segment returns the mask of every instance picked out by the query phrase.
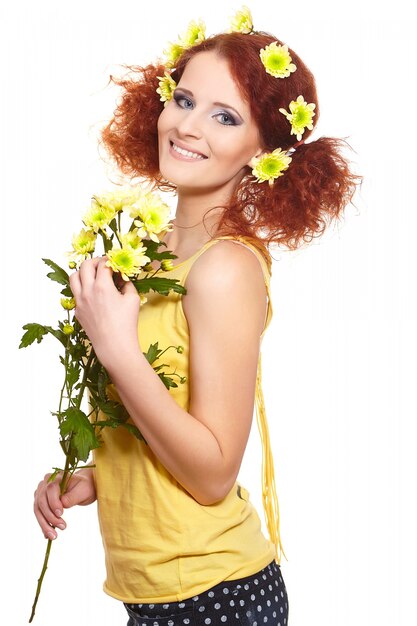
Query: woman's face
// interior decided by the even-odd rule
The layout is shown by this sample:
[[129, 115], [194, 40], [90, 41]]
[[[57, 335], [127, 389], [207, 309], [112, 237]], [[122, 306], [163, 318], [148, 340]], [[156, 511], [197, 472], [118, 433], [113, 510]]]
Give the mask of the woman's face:
[[164, 108], [158, 120], [159, 165], [162, 176], [179, 188], [190, 189], [218, 189], [225, 185], [238, 184], [245, 173], [245, 167], [254, 156], [259, 156], [262, 152], [258, 129], [251, 115], [249, 106], [243, 99], [230, 73], [227, 62], [211, 50], [197, 54], [189, 61], [175, 90], [173, 98]]

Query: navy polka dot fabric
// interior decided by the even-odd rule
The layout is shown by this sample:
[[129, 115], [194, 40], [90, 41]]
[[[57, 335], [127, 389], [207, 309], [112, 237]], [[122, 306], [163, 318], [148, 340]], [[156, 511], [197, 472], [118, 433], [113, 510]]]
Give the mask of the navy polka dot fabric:
[[259, 572], [250, 576], [220, 583], [208, 590], [191, 598], [178, 602], [151, 604], [124, 604], [129, 616], [128, 626], [266, 626], [287, 626], [289, 609], [287, 592], [282, 576], [280, 567], [274, 560]]

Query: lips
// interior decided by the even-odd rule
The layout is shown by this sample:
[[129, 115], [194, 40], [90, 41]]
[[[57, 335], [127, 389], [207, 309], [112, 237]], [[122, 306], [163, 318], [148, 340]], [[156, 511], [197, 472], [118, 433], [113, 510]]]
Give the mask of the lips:
[[[172, 150], [174, 144], [179, 148], [200, 156], [204, 158], [208, 158], [206, 155], [199, 151], [188, 146], [177, 140], [173, 141], [174, 140], [170, 140], [170, 145]], [[188, 157], [186, 155], [181, 155], [185, 158], [187, 158]], [[189, 157], [188, 158], [193, 159], [193, 157]], [[177, 154], [181, 154], [179, 153], [177, 152]]]

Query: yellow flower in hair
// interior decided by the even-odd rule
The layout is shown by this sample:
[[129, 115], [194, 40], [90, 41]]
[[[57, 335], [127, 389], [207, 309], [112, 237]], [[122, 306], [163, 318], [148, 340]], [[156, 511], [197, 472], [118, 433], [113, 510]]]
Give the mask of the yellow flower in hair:
[[206, 25], [201, 19], [197, 22], [193, 19], [189, 24], [185, 33], [181, 36], [177, 42], [168, 44], [168, 48], [163, 51], [165, 58], [164, 63], [167, 68], [171, 68], [175, 67], [177, 61], [183, 52], [187, 49], [205, 40]]
[[160, 94], [160, 100], [164, 102], [164, 108], [173, 97], [173, 92], [176, 88], [177, 84], [172, 78], [169, 72], [165, 71], [163, 77], [158, 76], [159, 82], [159, 86], [156, 90], [157, 93]]
[[291, 101], [289, 105], [290, 112], [287, 112], [284, 108], [280, 108], [279, 111], [284, 114], [291, 124], [291, 134], [297, 135], [297, 140], [301, 140], [305, 127], [312, 131], [313, 127], [312, 119], [315, 114], [314, 110], [316, 106], [315, 103], [307, 103], [302, 95], [298, 96], [296, 101]]
[[185, 48], [179, 43], [174, 43], [170, 42], [167, 49], [164, 50], [163, 53], [165, 56], [164, 64], [167, 68], [171, 68], [175, 67], [176, 62], [183, 52]]
[[258, 179], [257, 182], [263, 182], [267, 180], [271, 186], [275, 179], [283, 175], [283, 172], [288, 169], [289, 165], [292, 160], [281, 148], [277, 148], [273, 152], [267, 153], [259, 157], [255, 157], [251, 160], [250, 164], [253, 169], [252, 174]]
[[290, 73], [296, 71], [296, 65], [292, 63], [292, 59], [288, 51], [288, 45], [278, 45], [276, 41], [272, 43], [260, 50], [260, 54], [261, 60], [267, 72], [273, 76], [279, 78], [284, 78], [290, 76]]
[[234, 32], [239, 32], [243, 33], [248, 34], [253, 31], [253, 22], [251, 12], [247, 6], [243, 6], [241, 10], [236, 12], [236, 13], [230, 21], [230, 26], [229, 33]]
[[197, 22], [193, 19], [189, 24], [186, 32], [180, 39], [180, 43], [184, 48], [188, 48], [193, 46], [205, 40], [205, 36], [206, 26], [203, 20], [201, 19]]

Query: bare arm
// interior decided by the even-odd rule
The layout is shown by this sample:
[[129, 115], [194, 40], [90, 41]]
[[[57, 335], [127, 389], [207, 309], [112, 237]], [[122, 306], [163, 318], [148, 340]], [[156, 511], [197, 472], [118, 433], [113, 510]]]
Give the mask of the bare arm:
[[251, 427], [260, 337], [264, 326], [266, 306], [266, 294], [262, 270], [252, 251], [224, 240], [211, 247], [196, 261], [187, 279], [187, 295], [183, 297], [183, 306], [190, 330], [190, 405], [188, 413], [178, 405], [141, 352], [139, 345], [133, 346], [128, 354], [113, 353], [103, 360], [122, 401], [132, 419], [142, 432], [150, 447], [169, 472], [202, 504], [210, 504], [224, 497], [230, 489], [238, 473]]

